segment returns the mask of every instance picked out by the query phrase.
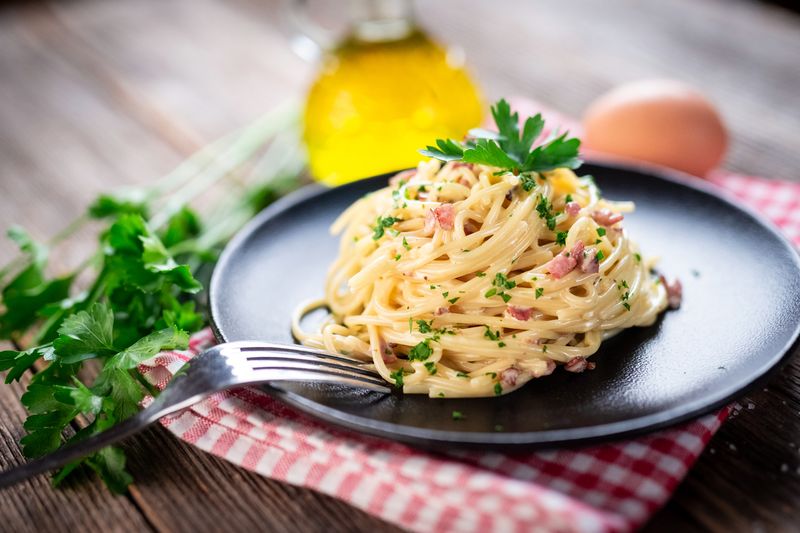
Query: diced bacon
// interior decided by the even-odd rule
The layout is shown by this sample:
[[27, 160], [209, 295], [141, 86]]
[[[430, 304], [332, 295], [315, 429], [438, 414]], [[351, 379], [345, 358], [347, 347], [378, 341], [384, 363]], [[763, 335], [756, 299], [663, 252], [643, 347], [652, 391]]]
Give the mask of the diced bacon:
[[576, 259], [579, 263], [582, 257], [583, 257], [583, 253], [585, 248], [584, 241], [578, 240], [574, 245], [571, 251], [570, 256]]
[[581, 209], [581, 205], [576, 202], [572, 201], [565, 204], [565, 210], [567, 214], [571, 217], [577, 216]]
[[586, 249], [578, 259], [580, 270], [585, 273], [595, 273], [599, 272], [599, 261], [597, 258], [597, 251], [595, 247], [591, 247]]
[[668, 303], [671, 310], [680, 308], [682, 300], [682, 284], [679, 279], [675, 279], [672, 283], [668, 282], [665, 276], [661, 275], [660, 279], [667, 292]]
[[501, 384], [507, 387], [512, 387], [517, 384], [517, 380], [522, 373], [522, 371], [514, 367], [511, 367], [502, 371], [499, 376]]
[[552, 374], [556, 367], [556, 366], [555, 362], [551, 360], [547, 360], [545, 369], [539, 373], [536, 374], [535, 377], [543, 377]]
[[546, 264], [547, 269], [551, 276], [556, 279], [559, 279], [570, 273], [575, 267], [577, 263], [575, 258], [559, 254]]
[[434, 217], [441, 228], [447, 230], [452, 230], [454, 226], [455, 214], [455, 210], [452, 203], [444, 203], [433, 210]]
[[578, 373], [583, 372], [589, 366], [588, 362], [585, 358], [581, 357], [572, 357], [564, 366], [565, 370], [569, 372]]
[[611, 226], [623, 220], [624, 219], [624, 215], [620, 213], [615, 213], [608, 209], [601, 209], [603, 210], [594, 211], [592, 214], [592, 218], [599, 224], [603, 226]]
[[449, 313], [449, 307], [440, 307], [436, 310], [435, 315], [440, 316], [444, 314]]
[[577, 266], [579, 261], [583, 258], [584, 245], [582, 241], [577, 241], [569, 254], [564, 254], [563, 252], [555, 257], [545, 265], [552, 278], [559, 279], [570, 273]]
[[417, 171], [416, 169], [412, 169], [401, 172], [390, 178], [389, 183], [392, 186], [397, 186], [402, 180], [407, 182], [416, 175]]
[[530, 319], [533, 312], [533, 308], [527, 307], [521, 307], [510, 305], [507, 308], [508, 313], [514, 318], [521, 321], [526, 321]]

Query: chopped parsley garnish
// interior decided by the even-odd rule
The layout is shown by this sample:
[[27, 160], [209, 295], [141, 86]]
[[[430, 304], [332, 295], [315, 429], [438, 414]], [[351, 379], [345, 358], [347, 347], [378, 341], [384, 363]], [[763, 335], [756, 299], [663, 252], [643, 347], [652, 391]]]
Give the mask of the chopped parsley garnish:
[[573, 198], [571, 194], [567, 194], [565, 198], [565, 203], [569, 203], [573, 201]]
[[404, 371], [402, 368], [397, 370], [390, 373], [390, 377], [395, 381], [395, 385], [399, 388], [402, 388], [404, 384]]
[[475, 274], [477, 277], [481, 277], [481, 278], [486, 276], [486, 273], [484, 272], [478, 272]]
[[452, 419], [455, 420], [461, 420], [465, 419], [465, 416], [459, 411], [454, 410], [453, 412], [452, 410]]
[[544, 344], [543, 347], [542, 351], [543, 353], [547, 353], [548, 348], [547, 344]]
[[419, 331], [422, 333], [430, 333], [432, 330], [432, 326], [433, 320], [427, 322], [423, 320], [417, 320], [416, 322], [418, 326]]
[[447, 301], [451, 304], [455, 304], [459, 299], [459, 297], [455, 297], [450, 299]]
[[493, 287], [488, 290], [484, 295], [487, 299], [495, 295], [499, 295], [506, 304], [512, 297], [504, 291], [512, 289], [517, 286], [515, 281], [508, 280], [505, 274], [498, 272], [492, 282]]
[[639, 253], [635, 253], [634, 256], [637, 262], [641, 262], [641, 255]]
[[549, 140], [533, 149], [533, 144], [543, 130], [545, 123], [540, 114], [527, 118], [520, 132], [518, 113], [511, 113], [510, 105], [502, 98], [491, 109], [498, 132], [476, 129], [469, 131], [467, 140], [463, 143], [450, 139], [436, 139], [436, 146], [429, 146], [424, 150], [420, 150], [421, 154], [444, 161], [461, 161], [495, 166], [515, 174], [546, 171], [564, 167], [573, 169], [579, 167], [582, 162], [578, 156], [579, 140], [575, 138], [567, 138], [567, 133]]
[[469, 378], [469, 375], [466, 373], [460, 371], [455, 375], [460, 378]]
[[499, 341], [498, 343], [498, 347], [502, 348], [506, 346], [506, 343], [502, 341]]
[[402, 245], [406, 250], [410, 250], [410, 246], [407, 241], [405, 237], [403, 237], [402, 241]]
[[602, 227], [599, 227], [596, 229], [598, 236], [602, 236], [606, 235], [606, 229]]
[[494, 379], [497, 377], [497, 373], [495, 372], [486, 372], [485, 375], [487, 375]]
[[447, 298], [449, 295], [449, 291], [444, 291], [442, 294], [443, 298]]
[[534, 175], [530, 174], [521, 174], [520, 177], [522, 187], [524, 191], [529, 192], [534, 188], [536, 184]]
[[566, 239], [568, 235], [568, 232], [557, 232], [555, 241], [557, 245], [563, 246], [567, 245], [566, 244]]
[[430, 362], [425, 362], [424, 365], [427, 371], [428, 371], [430, 375], [434, 375], [437, 373], [437, 369], [436, 364], [435, 362], [429, 361]]
[[430, 346], [430, 340], [427, 339], [412, 347], [408, 354], [408, 359], [412, 361], [424, 361], [428, 359], [432, 353], [432, 350]]
[[503, 389], [502, 385], [498, 382], [499, 383], [495, 383], [494, 387], [494, 391], [495, 395], [501, 395], [503, 391]]
[[384, 236], [385, 229], [390, 227], [394, 224], [400, 220], [390, 216], [386, 217], [378, 216], [376, 220], [376, 224], [373, 228], [373, 240], [378, 240]]
[[602, 250], [598, 250], [595, 257], [598, 262], [605, 258], [603, 251], [602, 253]]
[[536, 299], [540, 298], [543, 294], [544, 289], [540, 287], [535, 289], [535, 297]]
[[536, 210], [540, 218], [545, 220], [548, 227], [551, 231], [555, 229], [556, 223], [556, 216], [552, 211], [552, 205], [548, 199], [543, 195], [540, 195], [536, 206]]
[[401, 258], [402, 257], [401, 254], [397, 254], [394, 256], [394, 260], [397, 261], [399, 261]]
[[627, 311], [630, 311], [631, 307], [629, 303], [628, 302], [624, 302], [622, 303], [623, 307], [625, 307]]
[[499, 331], [495, 332], [492, 331], [489, 326], [483, 326], [485, 327], [485, 331], [484, 336], [493, 341], [497, 341], [500, 337], [500, 335]]

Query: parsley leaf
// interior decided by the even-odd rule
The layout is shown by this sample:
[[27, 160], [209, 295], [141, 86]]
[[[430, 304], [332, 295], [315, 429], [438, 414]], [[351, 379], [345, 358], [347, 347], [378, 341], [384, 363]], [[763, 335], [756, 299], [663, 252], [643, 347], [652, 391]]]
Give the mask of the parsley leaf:
[[[567, 138], [567, 133], [547, 140], [532, 150], [533, 143], [542, 133], [545, 123], [540, 114], [527, 118], [521, 132], [519, 128], [519, 116], [517, 112], [512, 113], [507, 100], [501, 99], [490, 109], [498, 132], [479, 129], [471, 130], [465, 143], [460, 143], [451, 139], [438, 139], [435, 146], [429, 146], [419, 153], [445, 161], [460, 161], [494, 166], [518, 175], [525, 172], [542, 172], [564, 167], [577, 168], [582, 162], [578, 156], [579, 140], [575, 138]], [[528, 191], [533, 188], [533, 182], [530, 177], [523, 180], [523, 187]]]

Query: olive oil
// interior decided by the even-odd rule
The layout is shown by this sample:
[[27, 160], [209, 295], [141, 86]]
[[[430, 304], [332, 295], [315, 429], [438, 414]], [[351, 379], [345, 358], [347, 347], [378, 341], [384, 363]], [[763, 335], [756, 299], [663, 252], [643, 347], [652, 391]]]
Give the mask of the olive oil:
[[419, 30], [414, 29], [396, 39], [371, 41], [352, 35], [324, 58], [321, 70], [308, 95], [304, 115], [304, 139], [307, 147], [312, 175], [326, 184], [335, 185], [378, 174], [416, 165], [420, 158], [418, 150], [440, 137], [462, 138], [465, 132], [482, 121], [482, 105], [478, 91], [465, 69], [440, 46]]

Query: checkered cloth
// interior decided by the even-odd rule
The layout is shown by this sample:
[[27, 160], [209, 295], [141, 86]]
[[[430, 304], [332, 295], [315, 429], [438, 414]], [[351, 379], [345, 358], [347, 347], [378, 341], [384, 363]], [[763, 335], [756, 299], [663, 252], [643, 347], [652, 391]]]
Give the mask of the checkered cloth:
[[[437, 456], [398, 443], [345, 432], [321, 424], [285, 406], [258, 389], [246, 388], [217, 394], [182, 413], [162, 420], [163, 425], [179, 438], [224, 459], [265, 476], [328, 494], [385, 520], [414, 531], [460, 532], [481, 531], [627, 531], [643, 524], [668, 498], [726, 417], [728, 410], [670, 429], [632, 440], [580, 449], [511, 454], [492, 452], [460, 452]], [[717, 171], [709, 180], [728, 190], [772, 219], [796, 244], [800, 245], [800, 185]], [[139, 367], [141, 373], [161, 389], [184, 363], [215, 341], [209, 329], [192, 336], [189, 351], [163, 353]]]

